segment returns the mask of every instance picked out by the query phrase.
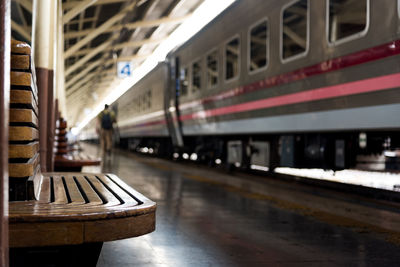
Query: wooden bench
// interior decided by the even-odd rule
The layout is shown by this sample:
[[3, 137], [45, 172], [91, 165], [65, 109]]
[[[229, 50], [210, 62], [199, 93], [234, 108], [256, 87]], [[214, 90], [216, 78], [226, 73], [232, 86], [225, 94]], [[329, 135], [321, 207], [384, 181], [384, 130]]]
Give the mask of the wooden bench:
[[39, 170], [39, 155], [38, 108], [38, 92], [36, 87], [31, 86], [34, 82], [35, 76], [31, 74], [30, 50], [29, 46], [13, 41], [12, 45], [11, 64], [12, 71], [11, 76], [10, 107], [9, 148], [9, 197], [10, 201], [19, 200], [33, 199], [34, 195], [33, 184]]
[[54, 161], [54, 171], [76, 171], [80, 172], [83, 166], [91, 166], [100, 165], [101, 161], [99, 158], [95, 158], [85, 154], [79, 151], [71, 152], [68, 147], [67, 130], [67, 123], [62, 117], [57, 121], [55, 143], [56, 151]]
[[[50, 265], [60, 261], [66, 266], [95, 266], [100, 253], [103, 242], [138, 236], [152, 232], [155, 228], [155, 216], [156, 204], [130, 187], [113, 174], [56, 173], [40, 173], [37, 108], [37, 90], [30, 60], [30, 48], [24, 44], [14, 41], [12, 45], [12, 58], [10, 122], [10, 149], [9, 158], [10, 188], [10, 197], [14, 196], [9, 204], [9, 230], [10, 258], [12, 266], [43, 265]], [[15, 62], [16, 58], [23, 58], [25, 63]]]

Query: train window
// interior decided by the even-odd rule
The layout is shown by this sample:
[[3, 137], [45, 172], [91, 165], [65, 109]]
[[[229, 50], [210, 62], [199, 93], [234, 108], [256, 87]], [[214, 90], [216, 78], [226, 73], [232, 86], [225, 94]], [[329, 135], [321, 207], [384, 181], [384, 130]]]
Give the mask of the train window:
[[201, 89], [201, 61], [197, 61], [193, 63], [192, 68], [192, 92], [195, 92]]
[[206, 74], [207, 78], [207, 87], [210, 88], [214, 87], [217, 85], [218, 81], [218, 55], [217, 51], [212, 51], [207, 57], [207, 70]]
[[180, 69], [180, 95], [183, 96], [187, 95], [188, 92], [189, 80], [188, 76], [189, 72], [187, 67]]
[[360, 0], [356, 1], [352, 0], [329, 0], [328, 10], [328, 24], [327, 22], [328, 30], [328, 39], [330, 43], [334, 43], [343, 42], [352, 39], [357, 38], [366, 33], [367, 29], [368, 22], [369, 4], [369, 0]]
[[225, 80], [230, 80], [235, 78], [238, 77], [239, 73], [239, 61], [240, 45], [240, 41], [239, 37], [235, 37], [235, 38], [228, 42], [225, 47]]
[[249, 67], [249, 72], [252, 72], [263, 69], [267, 66], [268, 36], [268, 27], [267, 20], [263, 18], [263, 21], [258, 23], [250, 29], [249, 36], [249, 64], [248, 69]]
[[300, 0], [291, 3], [283, 9], [282, 15], [281, 42], [281, 54], [283, 61], [290, 59], [295, 59], [299, 57], [304, 56], [307, 52], [308, 48], [309, 30], [309, 7], [308, 0]]

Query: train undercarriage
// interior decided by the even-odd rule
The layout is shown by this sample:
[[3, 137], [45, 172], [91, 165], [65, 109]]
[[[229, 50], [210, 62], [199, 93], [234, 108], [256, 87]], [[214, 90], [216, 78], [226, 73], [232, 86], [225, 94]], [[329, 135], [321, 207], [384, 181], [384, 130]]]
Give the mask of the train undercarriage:
[[252, 169], [270, 171], [278, 167], [305, 168], [315, 168], [337, 170], [352, 168], [381, 171], [386, 170], [395, 171], [400, 169], [400, 133], [393, 131], [386, 132], [362, 132], [328, 133], [298, 133], [279, 135], [275, 134], [263, 135], [185, 136], [183, 147], [174, 147], [169, 137], [150, 138], [122, 138], [120, 144], [121, 148], [140, 153], [178, 160], [199, 162], [211, 166], [223, 166], [229, 170], [235, 169], [248, 170]]

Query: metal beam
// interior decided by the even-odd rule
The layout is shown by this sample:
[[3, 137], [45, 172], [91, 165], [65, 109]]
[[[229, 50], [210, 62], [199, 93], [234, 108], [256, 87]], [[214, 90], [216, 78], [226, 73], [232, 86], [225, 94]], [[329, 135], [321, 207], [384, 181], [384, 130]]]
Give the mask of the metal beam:
[[100, 26], [100, 27], [93, 30], [85, 37], [66, 51], [64, 55], [64, 59], [65, 59], [73, 55], [73, 53], [77, 51], [82, 47], [101, 34], [106, 30], [113, 26], [116, 23], [126, 16], [127, 13], [132, 10], [136, 5], [137, 0], [132, 3], [123, 9], [122, 11], [115, 15]]
[[17, 2], [22, 6], [28, 11], [32, 14], [32, 1], [28, 0], [14, 0]]
[[108, 46], [110, 46], [115, 38], [111, 38], [110, 40], [105, 42], [99, 46], [93, 49], [92, 50], [92, 51], [82, 58], [75, 63], [65, 71], [65, 76], [67, 76], [82, 66], [88, 61], [99, 53], [103, 51]]
[[123, 61], [132, 61], [136, 60], [145, 59], [151, 55], [152, 54], [145, 54], [143, 55], [136, 55], [130, 56], [120, 57], [116, 59], [110, 59], [106, 61], [105, 60], [105, 64], [109, 64], [114, 62]]
[[95, 82], [92, 81], [88, 82], [83, 85], [82, 84], [81, 90], [76, 91], [72, 93], [68, 96], [67, 97], [67, 102], [71, 102], [71, 101], [75, 102], [77, 99], [78, 98], [83, 96], [81, 95], [85, 95], [87, 89], [94, 85], [94, 83]]
[[105, 77], [112, 77], [110, 76], [116, 77], [115, 73], [114, 71], [111, 75], [109, 71], [94, 71], [96, 72], [92, 72], [89, 74], [84, 78], [71, 86], [72, 87], [67, 88], [67, 92], [68, 96], [70, 96], [81, 89], [82, 89], [82, 87], [91, 82], [92, 79], [97, 75], [101, 75], [101, 79], [103, 79]]
[[19, 5], [15, 5], [17, 6], [17, 11], [18, 9], [19, 16], [21, 19], [23, 23], [23, 27], [27, 27], [27, 25], [28, 25], [25, 17], [23, 12], [21, 4], [17, 4]]
[[12, 20], [11, 21], [11, 28], [23, 36], [26, 40], [30, 42], [31, 40], [31, 34], [28, 32], [27, 32], [25, 28]]
[[[82, 95], [90, 94], [89, 90], [93, 87], [95, 86], [98, 89], [103, 89], [110, 86], [111, 85], [113, 81], [102, 81], [98, 82], [90, 82], [86, 84], [82, 87], [82, 90], [77, 91], [72, 94], [67, 98], [67, 102], [72, 103], [73, 103], [74, 106], [78, 106], [76, 102], [82, 99]], [[81, 93], [84, 92], [83, 94]]]
[[98, 73], [94, 72], [92, 73], [91, 73], [84, 78], [72, 85], [68, 88], [66, 90], [67, 96], [68, 96], [73, 92], [81, 87], [91, 80], [91, 79]]
[[[126, 0], [99, 0], [93, 5], [99, 5], [110, 4], [126, 2]], [[83, 1], [70, 1], [63, 4], [63, 10], [69, 10], [73, 8], [77, 5]]]
[[[125, 48], [129, 47], [133, 48], [135, 47], [139, 47], [143, 45], [150, 44], [157, 44], [165, 40], [167, 37], [163, 38], [155, 39], [147, 39], [131, 42], [126, 42], [122, 43], [112, 46], [105, 48], [104, 51], [116, 50]], [[89, 48], [87, 49], [82, 49], [73, 54], [76, 56], [80, 56], [85, 55], [93, 51], [93, 48]]]
[[[171, 23], [180, 23], [186, 20], [193, 15], [192, 14], [192, 13], [189, 14], [184, 16], [178, 17], [164, 17], [159, 19], [151, 20], [143, 20], [132, 23], [129, 23], [124, 25], [120, 25], [114, 26], [104, 30], [103, 33], [122, 30], [124, 28], [131, 30], [141, 27], [156, 27], [162, 24]], [[80, 37], [85, 36], [91, 33], [94, 30], [90, 29], [92, 30], [77, 31], [73, 31], [65, 34], [65, 38], [68, 39]]]
[[102, 58], [98, 60], [94, 62], [93, 62], [88, 66], [81, 72], [75, 76], [71, 79], [66, 82], [66, 88], [68, 88], [72, 85], [79, 80], [93, 69], [97, 67], [103, 63], [103, 59]]
[[[92, 22], [97, 20], [96, 18], [92, 17], [88, 18], [85, 18], [81, 19], [81, 18], [77, 20], [72, 20], [67, 23], [70, 24], [68, 25], [77, 24], [88, 22]], [[81, 13], [81, 15], [84, 15], [84, 13]]]
[[73, 8], [67, 13], [63, 16], [63, 24], [65, 24], [67, 23], [73, 18], [80, 13], [81, 13], [96, 2], [99, 0], [84, 0], [86, 1], [78, 2], [80, 3]]

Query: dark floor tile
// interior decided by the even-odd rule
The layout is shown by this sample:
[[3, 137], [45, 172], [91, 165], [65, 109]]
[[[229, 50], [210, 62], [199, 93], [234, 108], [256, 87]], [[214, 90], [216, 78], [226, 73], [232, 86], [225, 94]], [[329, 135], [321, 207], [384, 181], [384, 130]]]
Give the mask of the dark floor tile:
[[[106, 267], [113, 266], [187, 266], [191, 267], [204, 266], [333, 266], [399, 266], [400, 247], [377, 237], [371, 233], [359, 232], [332, 224], [319, 221], [310, 216], [306, 216], [288, 209], [281, 208], [266, 200], [248, 197], [232, 189], [185, 178], [183, 165], [180, 171], [169, 167], [170, 163], [154, 158], [139, 158], [115, 151], [111, 162], [108, 166], [110, 172], [118, 173], [120, 177], [137, 190], [157, 202], [157, 223], [155, 232], [142, 237], [105, 243], [97, 266]], [[290, 187], [285, 194], [291, 194]]]

